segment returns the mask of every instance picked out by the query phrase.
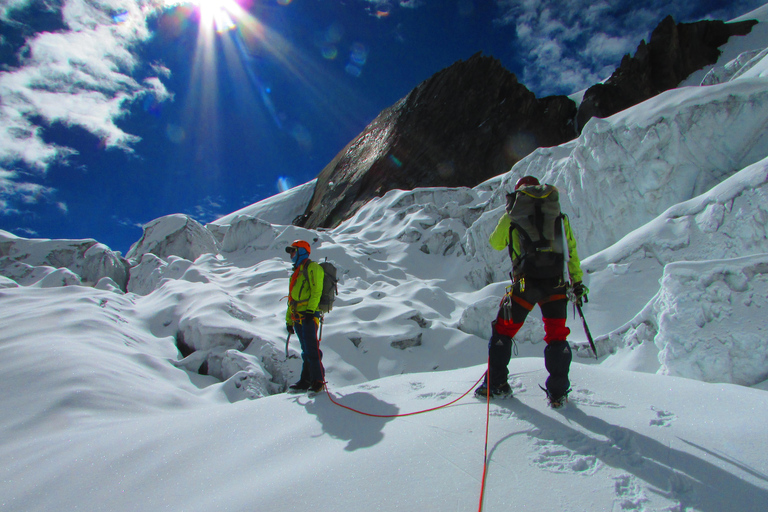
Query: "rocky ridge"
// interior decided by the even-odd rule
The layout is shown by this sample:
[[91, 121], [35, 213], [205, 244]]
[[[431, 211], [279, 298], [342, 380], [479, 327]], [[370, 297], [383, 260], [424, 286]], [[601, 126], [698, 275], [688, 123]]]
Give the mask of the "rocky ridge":
[[715, 63], [720, 54], [719, 48], [733, 35], [746, 35], [757, 22], [752, 20], [735, 23], [707, 20], [694, 23], [677, 23], [668, 15], [653, 32], [649, 43], [642, 41], [633, 57], [626, 55], [609, 80], [588, 89], [580, 106], [565, 96], [537, 98], [494, 58], [477, 54], [465, 61], [459, 61], [420, 84], [405, 97], [381, 113], [320, 172], [312, 199], [297, 224], [309, 228], [332, 228], [352, 215], [366, 202], [391, 190], [438, 186], [475, 186], [510, 169], [514, 164], [537, 148], [556, 146], [576, 138], [589, 119], [609, 116], [675, 87], [693, 72]]
[[749, 33], [757, 21], [753, 20], [731, 23], [715, 20], [709, 20], [692, 23], [676, 23], [669, 15], [654, 30], [648, 43], [642, 40], [634, 56], [625, 55], [619, 67], [605, 83], [593, 85], [585, 93], [578, 112], [578, 126], [583, 127], [593, 117], [607, 117], [675, 87], [692, 73], [716, 62], [720, 54], [719, 48], [735, 35], [743, 36]]

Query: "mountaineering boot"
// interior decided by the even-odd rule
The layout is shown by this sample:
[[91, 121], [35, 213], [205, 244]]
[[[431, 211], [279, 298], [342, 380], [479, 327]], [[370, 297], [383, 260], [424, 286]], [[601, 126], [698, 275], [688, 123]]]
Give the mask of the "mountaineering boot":
[[316, 380], [318, 381], [314, 381], [308, 388], [308, 391], [312, 393], [318, 393], [322, 391], [324, 387], [324, 382], [320, 380]]
[[546, 394], [550, 407], [554, 409], [561, 408], [567, 403], [568, 399], [568, 393], [572, 390], [570, 389], [566, 390], [566, 392], [560, 396], [556, 398], [544, 387], [540, 386], [540, 387]]
[[[491, 386], [490, 391], [490, 397], [507, 397], [512, 395], [512, 391], [508, 383], [505, 382], [497, 386]], [[488, 387], [487, 382], [483, 382], [475, 391], [475, 396], [479, 398], [484, 399], [488, 396]]]
[[310, 389], [310, 382], [305, 380], [299, 380], [298, 382], [288, 387], [288, 391], [293, 393], [299, 392], [306, 391]]
[[566, 394], [556, 399], [550, 396], [548, 396], [549, 404], [551, 408], [555, 409], [563, 407], [567, 401], [567, 394]]

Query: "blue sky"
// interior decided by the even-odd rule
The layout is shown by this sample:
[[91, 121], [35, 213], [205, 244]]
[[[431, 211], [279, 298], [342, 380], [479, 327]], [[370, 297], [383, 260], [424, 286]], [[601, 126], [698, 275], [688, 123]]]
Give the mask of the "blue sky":
[[166, 214], [185, 213], [204, 223], [311, 179], [380, 112], [436, 72], [479, 51], [496, 57], [538, 96], [574, 93], [608, 76], [626, 53], [634, 53], [638, 43], [669, 13], [678, 21], [734, 18], [764, 4], [765, 0], [624, 1], [442, 0], [195, 0], [184, 2], [174, 0], [2, 0], [0, 14], [0, 228], [23, 237], [60, 238], [93, 238], [123, 253], [141, 236], [141, 225]]

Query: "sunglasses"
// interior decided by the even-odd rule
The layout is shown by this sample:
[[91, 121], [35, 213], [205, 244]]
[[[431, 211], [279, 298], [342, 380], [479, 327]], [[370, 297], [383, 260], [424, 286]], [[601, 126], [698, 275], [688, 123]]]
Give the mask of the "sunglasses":
[[292, 255], [298, 250], [294, 247], [288, 247], [285, 249], [288, 254]]

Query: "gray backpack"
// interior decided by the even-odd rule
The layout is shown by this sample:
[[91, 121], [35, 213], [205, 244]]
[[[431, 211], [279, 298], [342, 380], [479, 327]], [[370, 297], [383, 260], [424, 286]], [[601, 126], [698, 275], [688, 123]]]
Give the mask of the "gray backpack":
[[[322, 313], [327, 313], [331, 311], [336, 297], [338, 294], [338, 289], [337, 285], [338, 281], [337, 276], [337, 270], [335, 266], [326, 259], [325, 261], [317, 263], [322, 267], [324, 272], [323, 287], [318, 309]], [[304, 266], [304, 276], [307, 283], [309, 280], [307, 270], [307, 266]]]
[[[506, 211], [511, 219], [509, 252], [513, 263], [513, 271], [515, 278], [529, 277], [539, 279], [560, 278], [564, 275], [565, 245], [563, 237], [562, 220], [564, 216], [561, 212], [559, 201], [559, 193], [553, 185], [523, 186], [513, 193], [507, 195]], [[516, 229], [520, 243], [520, 255], [513, 254], [512, 233]]]

